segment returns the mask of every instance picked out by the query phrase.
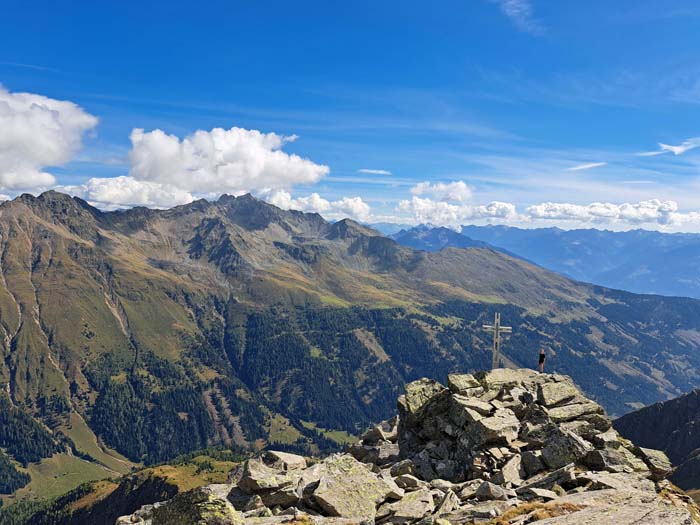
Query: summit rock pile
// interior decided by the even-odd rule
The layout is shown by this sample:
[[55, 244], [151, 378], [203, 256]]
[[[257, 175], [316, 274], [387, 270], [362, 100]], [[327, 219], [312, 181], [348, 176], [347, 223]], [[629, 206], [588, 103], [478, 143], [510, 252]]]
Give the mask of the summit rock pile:
[[248, 460], [230, 474], [230, 484], [201, 487], [118, 519], [117, 524], [184, 525], [194, 523], [223, 525], [295, 523], [342, 524], [370, 524], [377, 523], [435, 525], [482, 523], [522, 525], [535, 522], [546, 524], [638, 524], [661, 525], [698, 523], [698, 510], [688, 496], [664, 480], [673, 468], [663, 452], [641, 448], [619, 436], [598, 404], [584, 397], [568, 377], [525, 370], [496, 369], [488, 373], [448, 376], [448, 387], [426, 378], [409, 384], [398, 402], [398, 416], [369, 430], [360, 441], [345, 452], [316, 462], [296, 455], [270, 451]]

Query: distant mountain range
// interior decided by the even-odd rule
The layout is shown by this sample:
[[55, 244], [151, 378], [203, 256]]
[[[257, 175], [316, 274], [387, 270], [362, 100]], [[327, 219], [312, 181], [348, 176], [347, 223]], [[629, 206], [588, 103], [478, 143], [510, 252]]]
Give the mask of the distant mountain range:
[[470, 247], [485, 243], [493, 249], [503, 251], [580, 281], [639, 293], [700, 298], [700, 234], [668, 234], [644, 230], [617, 232], [593, 229], [575, 230], [564, 230], [556, 228], [523, 229], [504, 226], [462, 226], [461, 234], [445, 228], [420, 226], [390, 234], [399, 243], [417, 249], [436, 251], [446, 247]]
[[249, 196], [223, 196], [214, 203], [202, 200], [167, 210], [135, 209], [103, 213], [81, 200], [51, 191], [38, 197], [24, 195], [0, 205], [0, 479], [8, 479], [5, 490], [31, 495], [34, 481], [55, 473], [54, 491], [62, 485], [131, 470], [132, 465], [157, 463], [193, 450], [219, 444], [255, 449], [269, 445], [312, 453], [330, 449], [375, 421], [391, 415], [404, 384], [425, 375], [443, 381], [448, 373], [487, 369], [490, 365], [490, 336], [480, 328], [498, 311], [514, 332], [503, 348], [507, 366], [533, 367], [540, 345], [549, 349], [548, 370], [572, 375], [581, 388], [615, 414], [684, 393], [700, 382], [700, 300], [632, 294], [585, 284], [487, 247], [447, 248], [434, 253], [412, 249], [348, 219], [331, 224], [318, 215], [283, 210]]
[[446, 247], [459, 248], [478, 248], [487, 249], [506, 254], [513, 257], [520, 258], [521, 257], [503, 248], [498, 247], [483, 241], [473, 239], [454, 230], [444, 227], [440, 227], [418, 226], [410, 229], [403, 229], [389, 236], [400, 244], [418, 250], [423, 250], [433, 252], [439, 251]]

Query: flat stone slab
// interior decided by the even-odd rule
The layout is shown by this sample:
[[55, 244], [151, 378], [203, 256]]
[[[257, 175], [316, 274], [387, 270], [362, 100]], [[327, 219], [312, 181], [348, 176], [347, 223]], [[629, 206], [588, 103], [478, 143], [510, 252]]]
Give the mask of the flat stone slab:
[[578, 389], [569, 381], [563, 381], [559, 382], [551, 382], [540, 384], [538, 388], [537, 396], [538, 402], [546, 407], [552, 407], [569, 401], [580, 395]]
[[659, 481], [666, 478], [673, 470], [673, 467], [668, 457], [664, 452], [657, 450], [638, 447], [637, 452], [638, 450], [638, 455], [646, 464], [650, 470], [654, 480]]
[[431, 514], [435, 509], [433, 498], [429, 489], [420, 489], [419, 490], [408, 493], [399, 501], [383, 506], [384, 512], [389, 512], [393, 514], [389, 521], [396, 523], [405, 523], [409, 520], [420, 519]]
[[244, 464], [242, 477], [237, 486], [250, 494], [258, 492], [276, 490], [291, 485], [295, 482], [295, 478], [288, 473], [280, 469], [267, 466], [262, 459], [256, 458], [248, 459]]
[[322, 462], [318, 470], [320, 474], [318, 485], [313, 489], [312, 497], [315, 503], [328, 515], [334, 517], [354, 518], [360, 520], [374, 520], [376, 513], [376, 506], [384, 501], [393, 490], [391, 486], [350, 455], [349, 454], [331, 456]]
[[580, 510], [561, 516], [538, 521], [537, 525], [602, 525], [606, 524], [615, 525], [691, 525], [696, 523], [687, 509], [674, 506], [670, 501], [644, 492], [630, 491], [624, 490], [600, 490], [565, 496], [556, 500], [556, 504], [570, 504], [582, 507]]
[[471, 374], [448, 374], [448, 386], [453, 393], [463, 393], [473, 388], [477, 388], [481, 386], [477, 379]]
[[601, 406], [592, 401], [584, 401], [584, 402], [559, 406], [552, 408], [547, 411], [550, 418], [557, 423], [575, 420], [587, 415], [599, 414], [603, 414], [604, 412]]

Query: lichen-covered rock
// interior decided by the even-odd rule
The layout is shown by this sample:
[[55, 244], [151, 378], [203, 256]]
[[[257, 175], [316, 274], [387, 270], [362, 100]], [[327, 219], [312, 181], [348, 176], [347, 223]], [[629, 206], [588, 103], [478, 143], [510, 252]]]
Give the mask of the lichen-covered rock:
[[362, 443], [366, 445], [375, 445], [383, 441], [396, 442], [398, 431], [398, 417], [393, 418], [383, 422], [373, 427], [364, 434], [361, 439]]
[[437, 398], [442, 394], [446, 392], [446, 388], [437, 381], [426, 379], [421, 379], [407, 385], [405, 394], [399, 398], [399, 404], [405, 411], [409, 415], [417, 415], [429, 403]]
[[285, 471], [267, 466], [262, 459], [254, 458], [245, 462], [242, 477], [238, 484], [240, 488], [252, 494], [257, 492], [277, 490], [293, 484], [296, 478]]
[[263, 461], [267, 466], [281, 470], [287, 471], [304, 470], [307, 466], [307, 462], [305, 458], [301, 456], [284, 452], [276, 451], [270, 450], [272, 451], [266, 451], [263, 457]]
[[362, 520], [371, 520], [375, 518], [377, 505], [385, 501], [393, 488], [363, 464], [354, 459], [350, 454], [331, 456], [316, 466], [319, 474], [317, 482], [311, 493], [311, 500], [329, 516], [352, 518]]
[[224, 498], [217, 496], [209, 487], [201, 487], [178, 495], [165, 504], [154, 509], [152, 515], [152, 525], [244, 525], [243, 516]]
[[477, 379], [471, 374], [450, 374], [448, 377], [448, 387], [453, 393], [460, 394], [464, 394], [475, 388], [479, 388], [482, 386]]
[[520, 422], [511, 410], [505, 408], [494, 411], [493, 416], [480, 418], [467, 428], [464, 434], [466, 440], [463, 441], [467, 447], [481, 447], [488, 444], [508, 444], [517, 438]]
[[594, 402], [587, 400], [580, 401], [582, 402], [558, 406], [548, 409], [548, 414], [552, 421], [557, 423], [570, 421], [590, 415], [600, 415], [604, 412], [601, 406]]
[[424, 488], [406, 494], [400, 501], [383, 506], [381, 512], [391, 517], [390, 521], [396, 523], [406, 523], [414, 520], [418, 520], [430, 514], [434, 511], [435, 507], [431, 492]]
[[542, 461], [551, 469], [557, 469], [567, 464], [581, 460], [592, 448], [591, 444], [572, 432], [567, 430], [559, 430], [550, 435], [548, 442], [542, 450]]
[[540, 384], [538, 388], [537, 397], [539, 403], [546, 407], [553, 407], [571, 400], [580, 395], [580, 393], [571, 381], [561, 381], [559, 382], [550, 382]]

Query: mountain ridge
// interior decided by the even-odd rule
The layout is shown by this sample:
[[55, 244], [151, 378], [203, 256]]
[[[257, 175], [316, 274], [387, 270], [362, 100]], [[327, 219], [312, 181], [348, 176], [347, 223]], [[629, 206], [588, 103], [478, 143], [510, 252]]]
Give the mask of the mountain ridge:
[[47, 429], [56, 447], [95, 456], [120, 454], [133, 463], [153, 463], [218, 443], [257, 449], [276, 442], [305, 452], [331, 449], [338, 430], [352, 434], [391, 411], [393, 400], [405, 383], [426, 375], [440, 380], [453, 371], [485, 368], [490, 362], [490, 339], [480, 328], [498, 310], [515, 331], [504, 348], [504, 359], [514, 366], [533, 366], [539, 346], [549, 347], [551, 367], [574, 376], [584, 390], [615, 414], [687, 391], [697, 379], [700, 320], [700, 304], [695, 300], [636, 295], [579, 283], [502, 253], [483, 248], [449, 249], [434, 253], [409, 249], [351, 220], [327, 223], [320, 215], [282, 210], [249, 196], [195, 202], [168, 210], [137, 209], [103, 212], [69, 196], [51, 192], [37, 197], [25, 196], [0, 205], [0, 353], [0, 380], [11, 404]]
[[700, 456], [700, 389], [695, 388], [690, 392], [679, 397], [663, 402], [656, 403], [625, 415], [614, 421], [615, 428], [624, 436], [643, 446], [657, 448], [664, 451], [677, 467], [670, 479], [683, 489], [697, 491], [700, 487]]
[[700, 235], [688, 233], [664, 233], [640, 229], [619, 232], [609, 230], [587, 229], [566, 230], [558, 228], [535, 228], [529, 229], [498, 225], [477, 226], [473, 225], [463, 225], [459, 233], [453, 232], [448, 239], [443, 234], [444, 228], [426, 227], [422, 226], [391, 236], [407, 245], [433, 251], [449, 246], [459, 246], [466, 242], [484, 242], [501, 250], [580, 281], [638, 293], [700, 297], [700, 281], [695, 270], [700, 262]]

